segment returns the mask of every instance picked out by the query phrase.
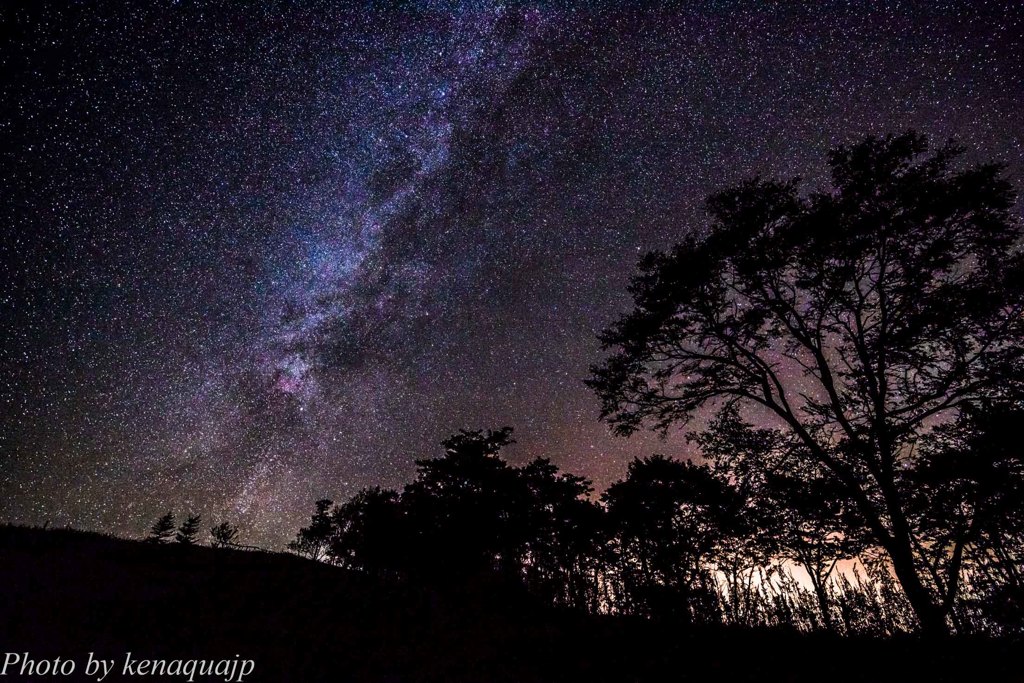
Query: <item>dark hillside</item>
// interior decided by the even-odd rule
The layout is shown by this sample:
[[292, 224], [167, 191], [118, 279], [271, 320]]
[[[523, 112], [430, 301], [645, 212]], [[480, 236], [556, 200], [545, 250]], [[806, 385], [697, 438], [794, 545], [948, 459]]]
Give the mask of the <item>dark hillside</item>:
[[[1020, 656], [1009, 643], [955, 641], [937, 646], [916, 641], [859, 641], [775, 632], [721, 631], [687, 632], [669, 625], [618, 618], [595, 618], [541, 607], [516, 590], [482, 580], [458, 587], [424, 588], [386, 586], [337, 568], [289, 555], [170, 545], [160, 546], [70, 530], [43, 530], [0, 526], [0, 651], [29, 652], [36, 659], [59, 656], [77, 660], [79, 675], [88, 652], [122, 663], [127, 650], [137, 657], [192, 659], [252, 658], [257, 663], [253, 681], [440, 681], [463, 682], [732, 680], [843, 681], [1021, 680]], [[86, 680], [80, 675], [51, 680]]]

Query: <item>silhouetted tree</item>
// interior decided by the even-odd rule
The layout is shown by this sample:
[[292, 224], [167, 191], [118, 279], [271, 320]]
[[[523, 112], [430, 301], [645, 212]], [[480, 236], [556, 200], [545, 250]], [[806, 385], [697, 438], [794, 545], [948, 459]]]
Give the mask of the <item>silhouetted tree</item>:
[[708, 467], [658, 456], [635, 460], [630, 464], [627, 478], [610, 486], [603, 496], [608, 510], [609, 522], [616, 536], [620, 555], [619, 564], [624, 590], [634, 611], [646, 613], [667, 613], [690, 620], [707, 621], [717, 618], [717, 597], [709, 565], [723, 540], [740, 532], [742, 503], [735, 491], [712, 473]]
[[411, 561], [417, 569], [438, 576], [497, 571], [510, 575], [517, 574], [524, 544], [521, 509], [522, 497], [519, 492], [514, 471], [496, 455], [501, 448], [512, 443], [510, 427], [494, 431], [463, 431], [443, 441], [445, 455], [441, 458], [417, 460], [417, 478], [403, 489], [402, 501], [411, 524], [410, 541]]
[[800, 470], [795, 468], [797, 474], [769, 473], [766, 477], [761, 503], [768, 514], [765, 529], [768, 538], [772, 538], [779, 557], [799, 564], [805, 571], [813, 589], [824, 625], [829, 630], [834, 630], [835, 626], [830, 598], [830, 581], [839, 562], [857, 557], [864, 547], [861, 527], [853, 521], [858, 520], [834, 479], [814, 473], [800, 475]]
[[527, 585], [556, 604], [563, 604], [596, 611], [600, 605], [599, 588], [604, 537], [603, 511], [587, 497], [593, 491], [591, 482], [585, 478], [563, 473], [547, 459], [539, 458], [515, 470], [526, 500], [519, 507], [525, 514], [521, 536], [526, 540], [523, 552], [524, 573]]
[[962, 151], [951, 144], [928, 156], [925, 136], [911, 133], [835, 149], [829, 157], [834, 189], [801, 197], [797, 182], [752, 181], [709, 198], [710, 231], [695, 231], [672, 251], [647, 254], [630, 286], [636, 308], [602, 334], [603, 345], [614, 352], [587, 381], [603, 401], [602, 415], [621, 434], [631, 434], [646, 423], [664, 431], [715, 401], [733, 401], [771, 414], [794, 453], [813, 462], [837, 484], [889, 559], [925, 633], [943, 633], [960, 578], [955, 558], [943, 564], [938, 583], [923, 548], [927, 538], [910, 513], [912, 494], [901, 471], [917, 457], [913, 446], [930, 422], [996, 395], [1020, 395], [1024, 331], [1024, 271], [1021, 254], [1013, 248], [1021, 233], [1011, 212], [1015, 196], [999, 165], [982, 165], [957, 171], [950, 166]]
[[175, 517], [172, 511], [169, 511], [156, 520], [150, 529], [150, 534], [146, 541], [157, 543], [163, 543], [169, 541], [174, 535], [176, 527]]
[[330, 510], [333, 503], [329, 498], [316, 501], [315, 510], [311, 518], [311, 522], [309, 526], [301, 528], [297, 534], [296, 539], [288, 544], [289, 550], [318, 561], [325, 558], [334, 529], [330, 514]]
[[825, 627], [831, 631], [834, 627], [829, 592], [829, 582], [837, 565], [841, 560], [854, 558], [863, 547], [862, 525], [839, 485], [812, 459], [794, 450], [780, 430], [755, 427], [741, 418], [734, 404], [724, 408], [704, 432], [694, 437], [705, 455], [713, 460], [716, 470], [729, 477], [749, 500], [748, 519], [763, 561], [774, 559], [788, 560], [798, 564], [806, 571], [814, 591]]
[[335, 508], [331, 516], [334, 528], [328, 553], [333, 561], [343, 566], [379, 575], [399, 575], [407, 569], [409, 546], [409, 527], [399, 495], [396, 491], [376, 488], [362, 490], [347, 502]]
[[187, 545], [193, 545], [200, 531], [201, 519], [201, 515], [191, 515], [182, 523], [175, 536], [175, 540], [179, 543]]
[[909, 511], [915, 527], [922, 530], [922, 554], [928, 559], [934, 582], [941, 589], [947, 609], [956, 615], [957, 586], [947, 578], [958, 575], [966, 568], [972, 571], [976, 590], [983, 582], [997, 603], [1024, 605], [1021, 568], [1024, 564], [1024, 453], [1020, 443], [1020, 426], [1024, 420], [1024, 407], [1015, 403], [999, 402], [966, 408], [955, 421], [939, 426], [923, 441], [920, 458], [902, 473], [913, 496]]
[[521, 468], [510, 467], [497, 456], [502, 448], [512, 442], [510, 427], [495, 431], [463, 431], [443, 441], [444, 457], [417, 461], [418, 477], [400, 493], [376, 488], [361, 491], [330, 514], [333, 527], [329, 551], [330, 560], [343, 566], [385, 576], [452, 578], [492, 572], [523, 580], [529, 588], [556, 604], [573, 605], [597, 611], [600, 603], [599, 585], [602, 517], [601, 509], [587, 498], [592, 486], [586, 479], [561, 473], [548, 460], [538, 459]]
[[219, 524], [211, 528], [210, 532], [212, 540], [213, 547], [228, 547], [232, 545], [238, 533], [238, 528], [232, 525], [228, 521], [224, 521]]

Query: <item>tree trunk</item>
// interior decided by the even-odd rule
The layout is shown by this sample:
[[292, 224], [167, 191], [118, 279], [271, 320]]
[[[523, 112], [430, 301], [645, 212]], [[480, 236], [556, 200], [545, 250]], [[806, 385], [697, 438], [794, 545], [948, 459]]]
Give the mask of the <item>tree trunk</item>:
[[916, 570], [909, 544], [909, 538], [906, 538], [906, 544], [901, 543], [903, 534], [897, 533], [894, 537], [893, 542], [887, 549], [894, 571], [919, 622], [921, 634], [932, 639], [948, 636], [950, 631], [942, 608], [934, 602], [926, 587], [922, 582]]
[[929, 638], [940, 638], [950, 635], [950, 630], [946, 620], [946, 613], [941, 603], [936, 603], [927, 587], [922, 581], [914, 560], [911, 531], [898, 494], [896, 490], [892, 470], [888, 468], [887, 477], [880, 477], [879, 483], [881, 487], [891, 522], [891, 535], [884, 546], [893, 564], [893, 569], [918, 620], [921, 634]]
[[804, 564], [805, 569], [809, 575], [819, 606], [826, 631], [831, 632], [835, 632], [835, 627], [831, 615], [829, 602], [826, 587], [827, 577], [822, 580], [819, 568], [813, 563], [809, 561]]

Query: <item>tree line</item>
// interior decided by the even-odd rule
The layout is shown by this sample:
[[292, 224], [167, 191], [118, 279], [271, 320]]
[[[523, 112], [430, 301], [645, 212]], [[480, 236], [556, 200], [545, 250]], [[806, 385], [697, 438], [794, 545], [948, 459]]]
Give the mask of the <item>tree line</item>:
[[[592, 612], [640, 615], [690, 624], [724, 623], [751, 626], [781, 626], [846, 633], [890, 634], [915, 630], [919, 624], [880, 552], [865, 534], [854, 534], [855, 519], [823, 481], [813, 484], [752, 473], [741, 476], [724, 475], [716, 455], [709, 463], [698, 464], [657, 455], [632, 461], [626, 476], [596, 498], [589, 480], [562, 471], [545, 458], [516, 467], [501, 459], [499, 450], [512, 442], [509, 427], [494, 431], [464, 431], [444, 441], [442, 457], [417, 461], [417, 477], [400, 491], [370, 487], [337, 506], [329, 499], [318, 500], [312, 516], [289, 545], [292, 551], [386, 580], [458, 583], [486, 573], [518, 582], [549, 604]], [[1019, 509], [1013, 515], [1013, 557], [972, 551], [968, 565], [971, 579], [954, 612], [961, 632], [1019, 630], [1022, 615], [1007, 608], [1006, 596], [1015, 596], [1024, 529]]]
[[[154, 521], [146, 538], [147, 542], [159, 544], [174, 542], [184, 545], [194, 545], [198, 542], [202, 519], [201, 515], [188, 515], [181, 525], [177, 525], [174, 512], [169, 510]], [[209, 530], [212, 547], [229, 547], [236, 546], [235, 540], [238, 534], [238, 528], [225, 520]]]
[[[600, 334], [606, 356], [586, 380], [602, 403], [601, 417], [622, 437], [647, 428], [663, 433], [711, 416], [707, 429], [687, 434], [704, 461], [698, 464], [654, 456], [632, 462], [626, 477], [593, 501], [590, 481], [561, 472], [545, 459], [513, 468], [497, 457], [511, 431], [463, 432], [444, 441], [444, 457], [418, 461], [417, 477], [400, 492], [370, 488], [340, 506], [323, 499], [291, 548], [322, 560], [387, 577], [451, 577], [482, 570], [516, 578], [553, 603], [589, 610], [664, 616], [691, 622], [771, 623], [849, 631], [919, 630], [928, 634], [1021, 629], [1023, 606], [1021, 579], [1024, 542], [1024, 469], [1015, 431], [1024, 407], [1024, 258], [1014, 190], [1000, 164], [964, 164], [964, 149], [951, 142], [932, 151], [924, 135], [909, 133], [837, 147], [827, 157], [832, 186], [807, 192], [798, 180], [752, 180], [709, 197], [707, 225], [683, 226], [684, 238], [671, 249], [646, 254], [629, 286], [634, 308]], [[800, 579], [785, 568], [799, 566], [807, 578]]]

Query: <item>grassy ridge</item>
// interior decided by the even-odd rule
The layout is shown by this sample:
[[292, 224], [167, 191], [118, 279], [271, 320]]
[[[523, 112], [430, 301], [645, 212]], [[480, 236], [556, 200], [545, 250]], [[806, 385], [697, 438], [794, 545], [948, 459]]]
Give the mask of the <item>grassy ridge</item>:
[[885, 641], [844, 639], [774, 631], [688, 630], [667, 624], [615, 617], [595, 617], [544, 608], [515, 587], [483, 579], [458, 585], [425, 587], [385, 585], [354, 573], [290, 555], [170, 545], [159, 546], [90, 533], [0, 526], [0, 652], [29, 652], [36, 658], [64, 656], [83, 663], [88, 652], [121, 662], [128, 650], [138, 657], [177, 659], [253, 658], [257, 663], [252, 681], [494, 682], [571, 681], [904, 681], [1023, 680], [1020, 644], [983, 641], [924, 642], [908, 639]]

